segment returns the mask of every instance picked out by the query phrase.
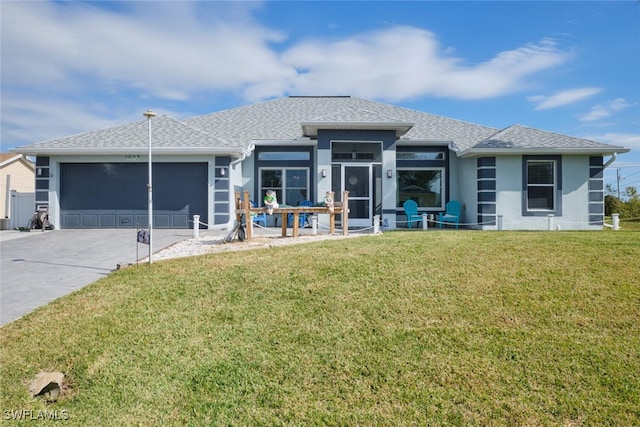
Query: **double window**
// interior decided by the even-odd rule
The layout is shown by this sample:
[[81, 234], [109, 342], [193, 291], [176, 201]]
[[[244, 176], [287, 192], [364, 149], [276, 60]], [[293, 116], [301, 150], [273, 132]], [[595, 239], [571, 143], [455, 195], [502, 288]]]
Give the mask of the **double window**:
[[256, 148], [255, 176], [257, 177], [255, 191], [255, 201], [260, 207], [267, 190], [275, 191], [279, 203], [282, 205], [297, 206], [301, 200], [310, 200], [312, 196], [311, 188], [313, 179], [310, 172], [313, 165], [312, 147], [293, 147], [289, 148], [264, 146]]
[[[268, 190], [272, 190], [276, 193], [277, 199], [280, 204], [295, 206], [299, 204], [300, 201], [309, 199], [309, 168], [260, 168], [260, 202]], [[258, 200], [257, 203], [261, 204]]]
[[523, 182], [523, 215], [532, 215], [561, 214], [561, 158], [558, 156], [523, 156], [523, 169], [524, 173]]

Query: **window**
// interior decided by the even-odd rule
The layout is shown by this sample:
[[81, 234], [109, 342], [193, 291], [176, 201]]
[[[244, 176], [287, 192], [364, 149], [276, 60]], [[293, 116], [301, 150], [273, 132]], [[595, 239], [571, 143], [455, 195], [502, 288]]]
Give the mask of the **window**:
[[560, 156], [525, 156], [523, 159], [523, 168], [524, 172], [523, 183], [523, 215], [532, 215], [561, 214], [561, 165]]
[[421, 151], [398, 151], [396, 155], [397, 160], [445, 160], [445, 152]]
[[527, 206], [528, 210], [554, 210], [555, 176], [555, 162], [551, 161], [527, 161]]
[[309, 169], [305, 168], [298, 169], [292, 168], [262, 168], [260, 171], [260, 199], [255, 201], [261, 205], [262, 199], [268, 190], [275, 191], [279, 204], [294, 206], [298, 205], [300, 201], [309, 199]]
[[310, 152], [282, 151], [262, 151], [258, 153], [258, 160], [263, 161], [306, 161], [310, 160]]
[[404, 202], [409, 199], [415, 200], [420, 208], [443, 208], [444, 182], [444, 168], [426, 168], [424, 169], [401, 169], [397, 171], [397, 207], [401, 208]]

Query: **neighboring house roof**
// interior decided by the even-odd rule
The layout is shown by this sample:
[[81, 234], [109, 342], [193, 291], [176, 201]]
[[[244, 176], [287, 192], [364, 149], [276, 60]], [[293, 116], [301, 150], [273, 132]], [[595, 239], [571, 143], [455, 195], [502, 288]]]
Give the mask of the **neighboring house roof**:
[[33, 170], [35, 170], [35, 164], [31, 161], [22, 154], [10, 153], [0, 153], [0, 167], [3, 168], [17, 161], [21, 161], [23, 163], [28, 167]]
[[[147, 118], [136, 122], [43, 142], [19, 148], [15, 151], [30, 154], [109, 154], [143, 154], [147, 152], [149, 141], [149, 127]], [[151, 140], [154, 153], [193, 154], [191, 153], [239, 154], [244, 150], [241, 145], [212, 136], [187, 124], [166, 116], [158, 116], [152, 119], [151, 130]]]
[[[152, 120], [152, 144], [155, 152], [176, 153], [248, 154], [259, 141], [290, 141], [316, 137], [319, 129], [394, 129], [401, 145], [416, 142], [438, 142], [447, 144], [461, 156], [470, 157], [498, 154], [519, 154], [531, 152], [560, 152], [605, 154], [628, 152], [626, 148], [562, 135], [518, 125], [512, 126], [502, 130], [365, 99], [345, 96], [290, 96], [244, 106], [178, 121], [161, 115]], [[147, 119], [138, 122], [35, 144], [15, 150], [26, 154], [127, 153], [143, 153], [148, 145]]]

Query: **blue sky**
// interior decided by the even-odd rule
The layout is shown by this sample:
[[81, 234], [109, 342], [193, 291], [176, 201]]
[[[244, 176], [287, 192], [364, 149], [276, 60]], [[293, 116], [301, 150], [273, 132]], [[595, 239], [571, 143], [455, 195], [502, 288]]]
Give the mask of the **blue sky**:
[[352, 95], [499, 128], [518, 123], [551, 131], [632, 148], [631, 152], [620, 156], [606, 175], [608, 183], [615, 183], [616, 168], [620, 168], [621, 187], [640, 186], [640, 3], [633, 1], [458, 2], [414, 1], [266, 1], [207, 1], [57, 2], [4, 0], [0, 3], [2, 47], [1, 54], [1, 150], [138, 120], [147, 108], [180, 119], [288, 95]]

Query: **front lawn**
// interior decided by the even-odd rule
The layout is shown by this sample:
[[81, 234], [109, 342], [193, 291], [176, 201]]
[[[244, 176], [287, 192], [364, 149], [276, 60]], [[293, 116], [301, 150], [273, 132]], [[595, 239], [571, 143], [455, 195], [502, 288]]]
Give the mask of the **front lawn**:
[[[71, 425], [640, 425], [640, 231], [626, 228], [615, 232], [516, 232], [440, 231], [388, 232], [382, 235], [173, 260], [124, 269], [0, 329], [1, 360], [0, 397], [5, 421], [24, 410], [37, 414], [63, 410]], [[30, 397], [26, 385], [41, 370], [64, 371], [69, 383], [56, 403]]]

